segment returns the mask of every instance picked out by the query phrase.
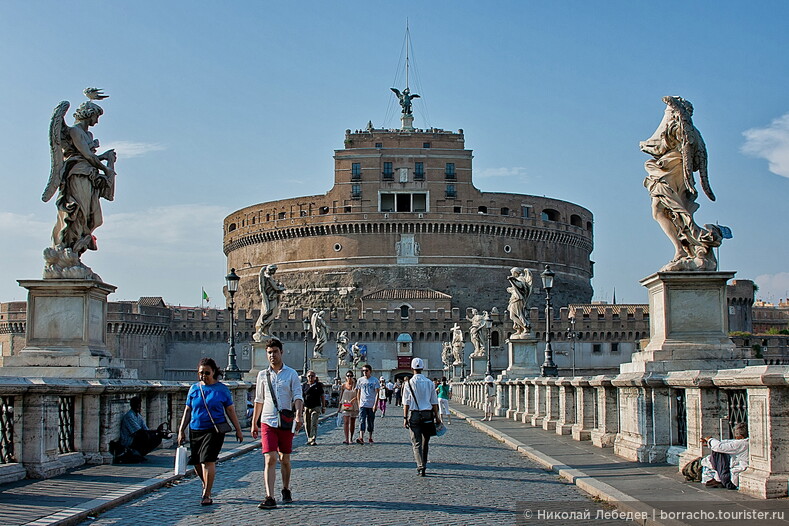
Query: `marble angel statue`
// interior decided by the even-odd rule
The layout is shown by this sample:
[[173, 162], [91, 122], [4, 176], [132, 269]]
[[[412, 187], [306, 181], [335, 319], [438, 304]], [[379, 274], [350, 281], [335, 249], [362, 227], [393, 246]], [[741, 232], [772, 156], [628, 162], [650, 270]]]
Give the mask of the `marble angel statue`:
[[721, 229], [717, 225], [705, 224], [703, 229], [696, 224], [693, 215], [699, 207], [697, 202], [698, 192], [695, 184], [694, 173], [698, 171], [701, 187], [710, 200], [714, 201], [715, 197], [709, 185], [707, 166], [707, 150], [701, 135], [692, 123], [693, 107], [689, 101], [675, 96], [667, 96], [662, 99], [666, 106], [661, 124], [650, 138], [640, 143], [640, 149], [653, 157], [644, 164], [648, 175], [643, 182], [651, 197], [652, 215], [674, 246], [675, 252], [672, 260], [660, 270], [665, 271], [692, 270], [718, 270], [713, 248], [720, 246], [723, 236]]
[[531, 329], [528, 313], [527, 303], [533, 289], [533, 276], [528, 268], [518, 268], [516, 267], [511, 269], [511, 274], [507, 278], [510, 284], [507, 290], [510, 294], [508, 310], [515, 332], [512, 334], [511, 339], [519, 339], [523, 338], [530, 333]]
[[274, 278], [277, 269], [277, 265], [271, 264], [262, 267], [259, 276], [259, 289], [261, 296], [261, 311], [258, 319], [255, 325], [256, 331], [253, 337], [254, 341], [261, 342], [270, 336], [269, 330], [280, 309], [280, 298], [286, 287]]
[[113, 148], [97, 155], [100, 144], [89, 129], [97, 124], [104, 110], [93, 101], [107, 98], [99, 88], [88, 88], [83, 92], [90, 100], [83, 102], [74, 113], [74, 126], [67, 126], [65, 116], [70, 106], [69, 101], [63, 101], [54, 109], [50, 124], [49, 133], [51, 156], [51, 170], [49, 179], [42, 196], [42, 201], [47, 202], [56, 194], [57, 219], [52, 234], [52, 247], [44, 250], [45, 263], [44, 278], [81, 279], [100, 279], [90, 269], [81, 262], [81, 255], [88, 250], [97, 250], [97, 241], [94, 232], [103, 222], [101, 199], [114, 200], [116, 174], [115, 170], [116, 154]]

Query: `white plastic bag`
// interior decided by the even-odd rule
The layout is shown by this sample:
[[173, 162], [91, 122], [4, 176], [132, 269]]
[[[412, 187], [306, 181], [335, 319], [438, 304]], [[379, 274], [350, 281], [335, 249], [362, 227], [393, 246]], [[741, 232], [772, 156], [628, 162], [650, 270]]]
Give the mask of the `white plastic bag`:
[[174, 471], [174, 475], [185, 475], [187, 466], [188, 456], [187, 450], [185, 446], [179, 446], [176, 451], [175, 460]]
[[338, 412], [337, 415], [336, 421], [336, 425], [338, 428], [342, 428], [344, 424], [344, 416], [342, 412]]

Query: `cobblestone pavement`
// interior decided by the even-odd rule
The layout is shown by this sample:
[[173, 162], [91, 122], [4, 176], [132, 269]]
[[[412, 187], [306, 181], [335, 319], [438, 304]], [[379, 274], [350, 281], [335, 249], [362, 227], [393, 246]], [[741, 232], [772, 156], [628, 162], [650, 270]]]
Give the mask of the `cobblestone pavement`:
[[[629, 524], [621, 520], [594, 520], [596, 510], [611, 510], [592, 500], [576, 487], [561, 480], [503, 444], [474, 429], [464, 421], [455, 420], [444, 437], [432, 438], [427, 478], [417, 477], [407, 430], [402, 428], [402, 418], [399, 414], [376, 419], [375, 444], [342, 445], [342, 431], [334, 426], [334, 419], [329, 419], [320, 426], [318, 446], [304, 447], [304, 434], [300, 433], [295, 442], [292, 487], [294, 502], [271, 510], [259, 510], [256, 505], [263, 499], [262, 456], [258, 450], [219, 464], [213, 506], [199, 506], [201, 484], [197, 478], [190, 477], [171, 487], [162, 489], [81, 523], [99, 526], [122, 525], [199, 525], [232, 524], [333, 525], [356, 524], [375, 525], [404, 524], [457, 525], [516, 524], [516, 510], [531, 509], [533, 519], [517, 524]], [[571, 509], [590, 509], [592, 520], [536, 521], [539, 510], [566, 511]], [[278, 475], [277, 493], [281, 487]]]

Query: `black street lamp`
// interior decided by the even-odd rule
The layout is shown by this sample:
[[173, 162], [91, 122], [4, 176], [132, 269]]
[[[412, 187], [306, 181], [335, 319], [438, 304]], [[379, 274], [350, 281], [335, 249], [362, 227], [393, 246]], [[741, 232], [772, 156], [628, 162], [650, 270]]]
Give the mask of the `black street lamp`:
[[306, 380], [308, 369], [309, 371], [308, 356], [308, 337], [311, 327], [310, 317], [308, 312], [307, 316], [302, 318], [302, 324], [304, 332], [304, 353], [303, 374], [303, 378]]
[[551, 346], [551, 305], [550, 294], [553, 284], [555, 274], [550, 269], [549, 265], [546, 265], [544, 271], [540, 274], [543, 286], [546, 293], [546, 326], [545, 341], [546, 341], [544, 362], [541, 367], [541, 376], [558, 376], [558, 370], [556, 365], [553, 361], [553, 352]]
[[572, 316], [568, 318], [572, 327], [566, 329], [566, 333], [567, 339], [572, 339], [572, 375], [575, 376], [576, 372], [575, 353], [576, 345], [575, 343], [578, 337], [578, 332], [575, 331], [575, 318], [576, 317]]
[[234, 306], [234, 296], [238, 289], [240, 278], [235, 272], [234, 268], [231, 268], [230, 273], [225, 277], [227, 289], [230, 296], [229, 313], [230, 311], [230, 337], [228, 359], [228, 364], [225, 373], [225, 378], [229, 380], [241, 380], [242, 375], [236, 361], [235, 342], [235, 329]]

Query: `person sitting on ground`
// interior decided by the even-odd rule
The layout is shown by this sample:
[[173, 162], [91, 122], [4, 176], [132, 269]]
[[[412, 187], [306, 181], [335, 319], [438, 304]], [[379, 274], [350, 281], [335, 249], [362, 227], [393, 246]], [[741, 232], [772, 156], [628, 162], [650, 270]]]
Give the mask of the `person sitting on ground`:
[[140, 396], [134, 396], [129, 401], [130, 409], [123, 417], [121, 422], [119, 444], [125, 449], [117, 448], [115, 452], [115, 458], [117, 463], [132, 463], [144, 461], [146, 455], [161, 444], [163, 438], [169, 438], [168, 434], [164, 429], [164, 424], [160, 425], [156, 431], [150, 430], [141, 414], [142, 402]]
[[733, 428], [734, 439], [720, 440], [711, 437], [701, 438], [702, 446], [710, 446], [711, 454], [703, 458], [701, 462], [703, 469], [701, 482], [709, 487], [723, 487], [727, 489], [739, 489], [739, 474], [748, 467], [749, 455], [749, 443], [746, 423], [738, 423]]

